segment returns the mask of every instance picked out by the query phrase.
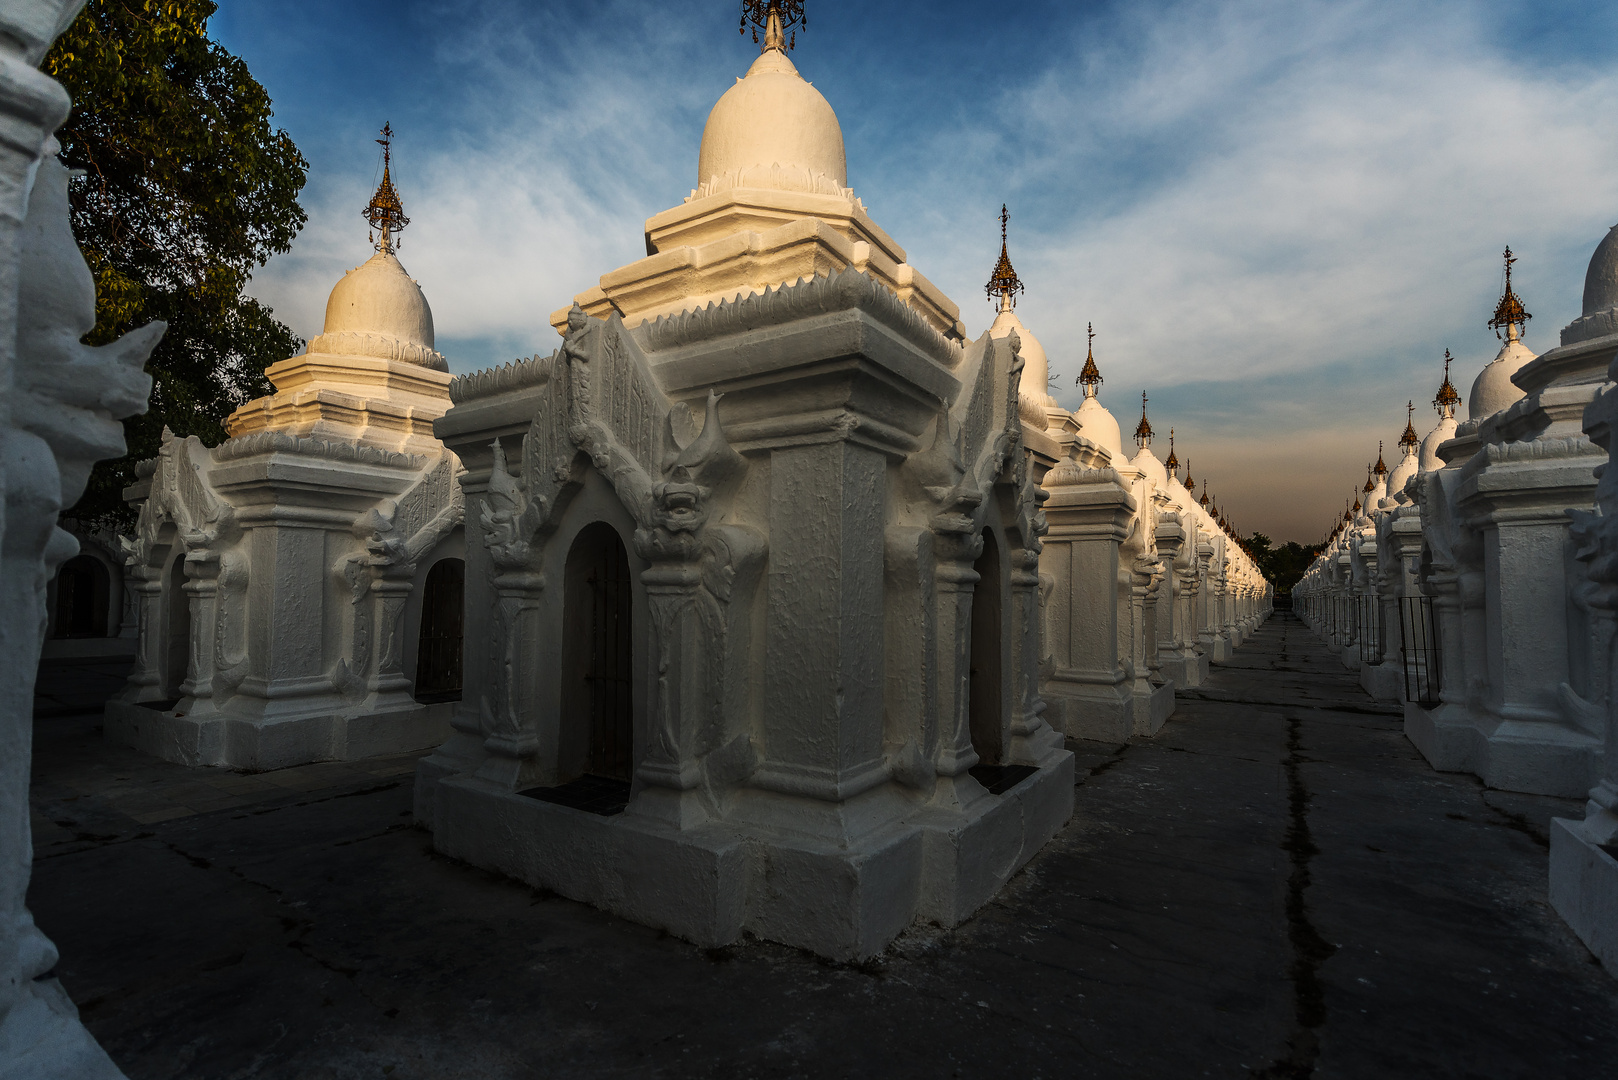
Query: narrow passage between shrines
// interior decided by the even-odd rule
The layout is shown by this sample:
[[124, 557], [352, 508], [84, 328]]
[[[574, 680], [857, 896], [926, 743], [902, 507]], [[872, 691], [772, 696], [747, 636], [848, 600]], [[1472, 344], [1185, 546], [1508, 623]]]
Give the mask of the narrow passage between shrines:
[[1070, 741], [1080, 760], [1076, 817], [980, 915], [952, 933], [913, 927], [877, 962], [845, 967], [757, 941], [712, 951], [437, 856], [410, 818], [413, 755], [248, 775], [174, 766], [101, 741], [90, 667], [43, 668], [34, 779], [35, 876], [28, 904], [63, 951], [58, 971], [89, 1028], [131, 1077], [807, 1076], [1383, 1076], [1618, 1076], [1618, 987], [1549, 908], [1545, 893], [1548, 819], [1580, 815], [1579, 803], [1485, 790], [1472, 777], [1433, 773], [1403, 736], [1399, 715], [1374, 703], [1290, 613], [1278, 612], [1181, 704], [1159, 736], [1118, 746]]

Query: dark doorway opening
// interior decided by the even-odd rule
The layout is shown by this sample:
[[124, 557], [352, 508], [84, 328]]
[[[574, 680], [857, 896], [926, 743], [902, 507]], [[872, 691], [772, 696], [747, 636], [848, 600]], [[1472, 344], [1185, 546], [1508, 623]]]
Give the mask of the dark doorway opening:
[[971, 609], [968, 698], [972, 747], [983, 764], [999, 764], [1002, 759], [1003, 706], [1001, 652], [1002, 635], [1001, 616], [1002, 600], [1000, 552], [993, 531], [985, 530], [983, 534], [983, 549], [973, 568], [980, 578], [974, 587]]
[[459, 559], [442, 559], [430, 568], [424, 583], [416, 666], [415, 697], [418, 702], [427, 703], [460, 700], [462, 691], [464, 607], [464, 562]]
[[175, 556], [169, 568], [164, 617], [165, 625], [163, 675], [162, 687], [164, 698], [178, 699], [183, 696], [181, 686], [188, 674], [191, 628], [189, 596], [184, 589], [186, 578], [184, 553]]
[[633, 769], [632, 579], [627, 553], [615, 529], [604, 523], [595, 523], [581, 532], [569, 552], [564, 589], [562, 695], [564, 739], [570, 742], [583, 735], [582, 773], [628, 783]]
[[98, 638], [107, 636], [110, 577], [105, 566], [90, 554], [80, 554], [64, 563], [57, 573], [53, 619], [53, 638]]

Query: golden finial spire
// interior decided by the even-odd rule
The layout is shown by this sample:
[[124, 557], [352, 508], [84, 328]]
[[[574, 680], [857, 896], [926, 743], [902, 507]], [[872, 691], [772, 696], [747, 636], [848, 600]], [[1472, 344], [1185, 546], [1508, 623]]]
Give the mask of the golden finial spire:
[[1383, 459], [1384, 447], [1383, 441], [1379, 439], [1379, 444], [1378, 457], [1374, 469], [1374, 474], [1378, 477], [1385, 477], [1390, 472]]
[[1097, 397], [1097, 388], [1104, 381], [1095, 362], [1093, 354], [1093, 342], [1094, 336], [1093, 323], [1087, 323], [1088, 344], [1086, 361], [1076, 382], [1084, 388], [1084, 397]]
[[1179, 463], [1175, 453], [1174, 442], [1175, 444], [1175, 429], [1171, 426], [1170, 439], [1170, 453], [1165, 463], [1166, 468], [1172, 477], [1177, 478]]
[[1374, 491], [1375, 485], [1372, 478], [1373, 474], [1374, 466], [1368, 464], [1367, 469], [1367, 479], [1363, 488], [1363, 493], [1368, 495]]
[[1142, 417], [1133, 435], [1138, 447], [1144, 449], [1149, 446], [1153, 435], [1153, 431], [1147, 417], [1146, 405], [1148, 400], [1146, 392], [1142, 392]]
[[1009, 259], [1007, 244], [1007, 234], [1008, 214], [1007, 207], [1003, 204], [1000, 219], [1002, 234], [1002, 250], [986, 287], [986, 292], [991, 301], [998, 296], [1001, 312], [1015, 307], [1017, 293], [1024, 291], [1024, 287], [1017, 275]]
[[1509, 341], [1519, 340], [1525, 332], [1527, 320], [1533, 318], [1526, 310], [1521, 300], [1513, 291], [1511, 282], [1512, 266], [1517, 260], [1508, 245], [1504, 252], [1505, 270], [1505, 281], [1504, 290], [1493, 316], [1487, 325], [1496, 331], [1497, 336]]
[[1435, 408], [1443, 418], [1448, 419], [1453, 417], [1454, 409], [1460, 402], [1460, 397], [1450, 380], [1449, 371], [1452, 359], [1449, 349], [1445, 349], [1445, 364], [1444, 379], [1433, 402]]
[[1210, 497], [1206, 486], [1205, 484], [1203, 493], [1200, 500], [1200, 505], [1205, 509], [1210, 505]]
[[777, 50], [785, 53], [795, 47], [795, 32], [798, 27], [807, 28], [807, 20], [803, 10], [805, 0], [742, 0], [739, 33], [745, 34], [751, 24], [754, 44], [760, 43], [759, 30], [765, 31], [761, 51]]
[[403, 211], [402, 203], [391, 181], [391, 142], [393, 135], [390, 123], [385, 123], [376, 142], [383, 147], [384, 167], [382, 179], [374, 195], [362, 213], [372, 227], [371, 241], [377, 250], [391, 253], [396, 245], [394, 236], [410, 223]]
[[1398, 443], [1408, 455], [1415, 452], [1420, 443], [1420, 439], [1413, 426], [1413, 400], [1407, 403], [1407, 426]]
[[1194, 495], [1197, 482], [1193, 479], [1190, 467], [1190, 461], [1188, 457], [1186, 464], [1187, 474], [1184, 483], [1186, 490]]

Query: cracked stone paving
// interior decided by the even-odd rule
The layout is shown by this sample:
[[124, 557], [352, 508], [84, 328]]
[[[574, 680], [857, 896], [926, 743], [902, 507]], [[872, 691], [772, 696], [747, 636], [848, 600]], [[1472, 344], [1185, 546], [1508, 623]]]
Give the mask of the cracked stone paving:
[[1279, 611], [1203, 687], [1187, 692], [1160, 735], [1121, 746], [1069, 741], [1080, 762], [1074, 819], [989, 905], [953, 932], [915, 925], [877, 960], [851, 967], [758, 941], [712, 951], [435, 855], [411, 816], [412, 755], [250, 774], [175, 766], [101, 740], [99, 704], [122, 680], [116, 663], [48, 663], [40, 673], [33, 796], [36, 866], [28, 904], [62, 952], [57, 972], [94, 1035], [130, 1077], [828, 1077], [832, 1076], [1225, 1077], [1597, 1077], [1618, 1075], [1618, 987], [1550, 908], [1546, 896], [1548, 820], [1582, 813], [1579, 802], [1486, 790], [1471, 776], [1434, 773], [1402, 734], [1400, 714], [1373, 701], [1293, 616]]

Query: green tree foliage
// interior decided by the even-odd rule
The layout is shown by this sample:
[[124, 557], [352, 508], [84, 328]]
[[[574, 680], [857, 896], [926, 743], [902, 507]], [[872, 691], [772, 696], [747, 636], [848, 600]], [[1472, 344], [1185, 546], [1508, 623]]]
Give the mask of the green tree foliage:
[[1278, 596], [1288, 594], [1322, 549], [1319, 544], [1306, 546], [1290, 541], [1278, 547], [1265, 534], [1254, 534], [1241, 542], [1267, 580], [1271, 582]]
[[59, 134], [62, 161], [85, 174], [70, 185], [72, 224], [97, 286], [97, 324], [86, 340], [99, 345], [154, 319], [167, 320], [169, 328], [147, 367], [155, 382], [149, 413], [124, 422], [130, 455], [98, 465], [83, 499], [70, 515], [89, 521], [126, 525], [130, 519], [120, 491], [133, 477], [133, 462], [156, 454], [163, 426], [213, 445], [224, 438], [223, 420], [235, 407], [270, 390], [263, 369], [301, 349], [302, 342], [262, 304], [241, 294], [253, 271], [273, 254], [286, 251], [307, 219], [297, 200], [308, 164], [285, 131], [272, 128], [272, 101], [241, 60], [205, 36], [207, 21], [217, 8], [211, 0], [91, 0], [46, 58], [44, 70], [63, 84], [73, 99], [73, 111]]

